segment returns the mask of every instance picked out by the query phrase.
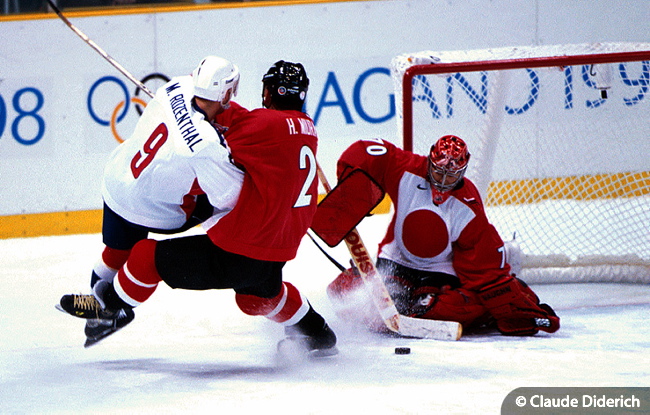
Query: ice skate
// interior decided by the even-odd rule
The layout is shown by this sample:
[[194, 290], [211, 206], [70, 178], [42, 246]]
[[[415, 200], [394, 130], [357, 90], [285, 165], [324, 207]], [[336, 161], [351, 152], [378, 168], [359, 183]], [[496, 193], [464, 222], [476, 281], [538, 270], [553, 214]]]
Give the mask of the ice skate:
[[105, 309], [93, 294], [70, 294], [62, 296], [56, 308], [73, 316], [86, 319], [111, 319], [115, 317], [115, 312], [110, 310]]
[[289, 345], [293, 345], [297, 346], [304, 351], [311, 357], [323, 357], [332, 356], [338, 354], [338, 350], [336, 346], [337, 339], [335, 334], [321, 316], [311, 308], [309, 312], [295, 325], [285, 327], [285, 332], [286, 338], [279, 342], [278, 349], [281, 350], [285, 348]]
[[84, 331], [87, 339], [83, 347], [87, 348], [94, 345], [100, 341], [124, 327], [134, 319], [134, 311], [130, 308], [124, 308], [126, 309], [121, 309], [114, 314], [114, 318], [108, 319], [89, 319], [86, 323]]
[[[99, 281], [93, 288], [94, 294], [72, 294], [64, 295], [57, 306], [58, 309], [76, 317], [87, 319], [84, 332], [87, 338], [84, 347], [88, 347], [93, 345], [124, 327], [134, 319], [134, 312], [132, 308], [121, 301], [117, 302], [115, 293], [112, 284], [104, 281]], [[105, 297], [113, 298], [112, 308], [106, 307], [105, 302], [109, 299]]]

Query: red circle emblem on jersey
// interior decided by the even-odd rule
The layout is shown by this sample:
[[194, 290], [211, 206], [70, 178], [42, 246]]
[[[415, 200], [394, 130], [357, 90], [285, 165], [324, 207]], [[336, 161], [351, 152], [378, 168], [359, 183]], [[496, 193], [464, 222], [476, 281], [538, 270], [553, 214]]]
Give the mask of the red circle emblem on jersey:
[[447, 246], [449, 238], [449, 233], [446, 224], [440, 216], [432, 211], [424, 209], [414, 211], [408, 214], [403, 223], [402, 236], [403, 243], [405, 247], [410, 253], [419, 257], [426, 258], [434, 257], [442, 253]]

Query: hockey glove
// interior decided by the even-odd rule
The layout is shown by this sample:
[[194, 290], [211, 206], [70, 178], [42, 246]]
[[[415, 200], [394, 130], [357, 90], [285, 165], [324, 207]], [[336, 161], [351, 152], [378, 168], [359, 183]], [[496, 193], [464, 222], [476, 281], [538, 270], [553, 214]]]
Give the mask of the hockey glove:
[[489, 319], [489, 314], [484, 306], [480, 302], [476, 293], [471, 291], [460, 288], [453, 289], [449, 286], [443, 286], [442, 288], [430, 287], [421, 287], [414, 291], [413, 296], [413, 303], [409, 314], [413, 317], [427, 319], [449, 321], [455, 321], [461, 323], [464, 330], [470, 327], [484, 323]]
[[482, 289], [479, 293], [479, 299], [497, 321], [497, 326], [502, 335], [521, 336], [530, 336], [535, 334], [540, 330], [551, 333], [557, 331], [560, 326], [560, 320], [551, 307], [546, 304], [540, 304], [537, 295], [522, 281], [512, 276], [508, 276]]

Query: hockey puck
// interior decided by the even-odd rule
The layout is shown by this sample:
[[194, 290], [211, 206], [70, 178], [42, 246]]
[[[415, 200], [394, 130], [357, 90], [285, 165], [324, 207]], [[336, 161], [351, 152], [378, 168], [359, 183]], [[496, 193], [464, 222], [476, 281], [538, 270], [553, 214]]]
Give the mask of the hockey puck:
[[399, 355], [403, 355], [410, 354], [411, 350], [409, 347], [396, 347], [395, 350], [395, 354]]

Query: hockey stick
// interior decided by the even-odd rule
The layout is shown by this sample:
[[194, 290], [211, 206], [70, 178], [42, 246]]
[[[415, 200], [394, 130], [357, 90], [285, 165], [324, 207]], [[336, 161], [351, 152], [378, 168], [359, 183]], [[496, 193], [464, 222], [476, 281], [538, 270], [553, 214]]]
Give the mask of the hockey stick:
[[[385, 325], [392, 332], [407, 337], [436, 339], [441, 340], [459, 340], [462, 334], [462, 326], [456, 322], [421, 319], [400, 315], [383, 281], [356, 228], [353, 228], [344, 239], [356, 267], [365, 284], [369, 287], [372, 299]], [[317, 163], [317, 174], [327, 194], [332, 189], [321, 167]]]
[[326, 252], [324, 248], [319, 244], [309, 231], [308, 230], [307, 235], [328, 260], [341, 271], [345, 271], [347, 269], [330, 255]]
[[150, 97], [153, 98], [154, 94], [141, 82], [138, 80], [108, 54], [86, 35], [69, 21], [57, 7], [52, 0], [47, 0], [48, 4], [62, 21], [76, 34], [87, 44], [91, 47], [107, 61], [133, 83]]

